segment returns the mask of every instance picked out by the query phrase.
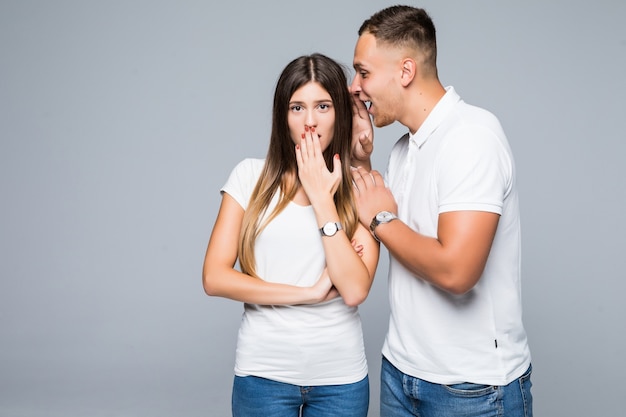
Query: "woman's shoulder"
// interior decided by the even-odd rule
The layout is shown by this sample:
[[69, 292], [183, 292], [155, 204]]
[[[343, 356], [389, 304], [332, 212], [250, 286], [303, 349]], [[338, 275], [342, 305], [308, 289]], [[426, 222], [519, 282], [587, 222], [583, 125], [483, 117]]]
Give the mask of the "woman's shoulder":
[[241, 173], [258, 174], [260, 173], [265, 163], [265, 159], [255, 158], [244, 158], [235, 166], [234, 170]]
[[265, 160], [256, 158], [245, 158], [236, 164], [231, 173], [225, 187], [227, 189], [235, 187], [241, 190], [245, 190], [255, 185], [262, 171]]

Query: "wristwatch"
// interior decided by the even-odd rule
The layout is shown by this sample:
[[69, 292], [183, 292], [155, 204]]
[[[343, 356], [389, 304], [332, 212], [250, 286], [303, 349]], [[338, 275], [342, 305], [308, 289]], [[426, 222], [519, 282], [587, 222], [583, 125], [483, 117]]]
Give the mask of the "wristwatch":
[[337, 222], [326, 222], [319, 230], [322, 236], [326, 236], [330, 237], [336, 235], [337, 231], [342, 230], [342, 226], [341, 223]]
[[371, 222], [369, 227], [372, 234], [376, 240], [380, 242], [375, 232], [376, 227], [381, 224], [388, 223], [393, 220], [398, 218], [396, 215], [388, 211], [381, 211], [374, 216]]

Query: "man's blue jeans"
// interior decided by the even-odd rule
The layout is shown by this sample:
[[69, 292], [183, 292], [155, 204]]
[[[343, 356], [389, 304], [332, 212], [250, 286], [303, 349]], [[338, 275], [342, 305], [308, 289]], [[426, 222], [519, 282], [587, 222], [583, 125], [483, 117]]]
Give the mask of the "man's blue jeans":
[[318, 386], [300, 386], [273, 381], [268, 379], [251, 376], [241, 377], [235, 376], [232, 397], [232, 407], [233, 417], [367, 417], [369, 402], [369, 380], [367, 376], [362, 380], [353, 384]]
[[404, 374], [392, 365], [387, 359], [383, 357], [381, 371], [381, 392], [380, 417], [387, 417], [488, 417], [532, 417], [531, 366], [522, 376], [505, 386], [496, 386], [465, 383], [450, 385], [435, 384]]

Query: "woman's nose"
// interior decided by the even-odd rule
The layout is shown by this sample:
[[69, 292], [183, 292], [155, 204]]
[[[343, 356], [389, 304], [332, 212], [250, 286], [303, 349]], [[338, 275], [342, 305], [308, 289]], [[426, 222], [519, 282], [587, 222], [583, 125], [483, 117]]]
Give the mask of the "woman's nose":
[[315, 116], [314, 112], [309, 112], [307, 115], [306, 119], [305, 126], [312, 127], [316, 127], [317, 125], [316, 117]]

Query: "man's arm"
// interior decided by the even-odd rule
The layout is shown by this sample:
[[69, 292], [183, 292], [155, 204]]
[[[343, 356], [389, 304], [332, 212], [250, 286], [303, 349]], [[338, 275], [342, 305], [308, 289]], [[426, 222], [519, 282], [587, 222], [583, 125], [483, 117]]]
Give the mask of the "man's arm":
[[[499, 221], [499, 215], [495, 213], [476, 211], [457, 211], [439, 214], [437, 238], [428, 237], [418, 233], [398, 219], [376, 226], [376, 235], [387, 248], [391, 255], [415, 275], [448, 292], [455, 294], [462, 294], [472, 289], [483, 273]], [[360, 221], [369, 227], [371, 220], [379, 211], [386, 210], [397, 214], [397, 205], [390, 190], [385, 186], [381, 175], [376, 171], [368, 172], [362, 168], [352, 172]]]
[[445, 291], [455, 294], [464, 294], [473, 288], [481, 277], [485, 267], [499, 220], [499, 215], [495, 213], [476, 211], [458, 211], [439, 214], [437, 238], [427, 237], [416, 232], [400, 221], [393, 221], [376, 227], [376, 234], [392, 255], [404, 266], [413, 273]]

